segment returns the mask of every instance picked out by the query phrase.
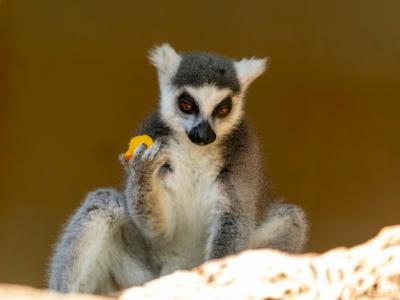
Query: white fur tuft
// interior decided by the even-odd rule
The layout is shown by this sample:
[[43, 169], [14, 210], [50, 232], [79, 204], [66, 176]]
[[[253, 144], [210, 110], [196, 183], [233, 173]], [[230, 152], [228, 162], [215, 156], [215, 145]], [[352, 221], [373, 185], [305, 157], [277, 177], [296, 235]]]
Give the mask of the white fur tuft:
[[246, 89], [250, 83], [263, 73], [267, 67], [267, 60], [265, 57], [264, 59], [252, 58], [248, 59], [246, 58], [241, 60], [234, 63], [237, 74], [239, 80], [241, 85]]
[[160, 77], [163, 76], [172, 77], [178, 69], [181, 60], [181, 56], [167, 43], [155, 47], [150, 51], [149, 58], [151, 62], [157, 69]]

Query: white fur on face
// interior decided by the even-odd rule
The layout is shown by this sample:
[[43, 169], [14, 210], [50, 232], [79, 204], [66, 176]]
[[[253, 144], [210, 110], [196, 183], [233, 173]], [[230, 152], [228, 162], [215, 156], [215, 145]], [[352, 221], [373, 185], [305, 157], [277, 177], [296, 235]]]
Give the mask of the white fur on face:
[[[199, 87], [188, 86], [176, 89], [170, 85], [161, 85], [161, 97], [160, 101], [161, 109], [161, 115], [163, 119], [172, 129], [178, 133], [186, 135], [193, 128], [203, 121], [208, 120], [216, 135], [218, 140], [233, 129], [238, 124], [243, 112], [243, 100], [241, 95], [233, 95], [232, 91], [228, 88], [220, 88], [210, 84]], [[177, 99], [184, 91], [193, 97], [197, 103], [199, 108], [199, 115], [184, 115], [179, 109]], [[231, 112], [224, 118], [213, 117], [212, 114], [216, 106], [227, 97], [231, 97], [232, 101], [232, 105]]]
[[175, 89], [172, 85], [168, 84], [162, 84], [160, 81], [160, 109], [161, 117], [168, 125], [168, 126], [176, 132], [182, 134], [186, 134], [185, 127], [182, 123], [182, 118], [178, 118], [179, 109], [177, 105], [177, 99], [182, 92], [182, 89]]
[[[201, 87], [186, 87], [186, 91], [196, 100], [199, 106], [200, 112], [204, 120], [207, 119], [219, 139], [231, 130], [238, 124], [243, 112], [243, 104], [242, 97], [237, 95], [234, 96], [232, 92], [229, 88], [220, 88], [210, 84], [208, 84]], [[224, 118], [213, 117], [212, 114], [215, 108], [220, 102], [227, 97], [231, 97], [232, 101], [232, 107], [230, 113]]]
[[184, 90], [188, 92], [196, 101], [199, 105], [200, 113], [205, 117], [211, 116], [212, 113], [216, 105], [225, 98], [231, 94], [231, 90], [228, 88], [219, 88], [214, 85], [210, 84], [205, 84], [204, 86], [198, 87], [192, 87], [190, 86], [184, 87]]

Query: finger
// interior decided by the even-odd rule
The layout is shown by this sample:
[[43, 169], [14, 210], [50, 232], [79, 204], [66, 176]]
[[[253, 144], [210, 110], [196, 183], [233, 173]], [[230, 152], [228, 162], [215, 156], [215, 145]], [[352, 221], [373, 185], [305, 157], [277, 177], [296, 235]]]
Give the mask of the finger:
[[143, 143], [141, 143], [135, 150], [133, 154], [133, 158], [136, 160], [140, 160], [144, 154], [147, 148], [145, 144]]
[[156, 142], [148, 149], [147, 150], [144, 154], [142, 159], [145, 160], [153, 160], [161, 148], [161, 142], [160, 140], [156, 140]]
[[128, 163], [125, 157], [125, 154], [121, 153], [118, 157], [118, 158], [120, 162], [124, 167], [127, 166]]

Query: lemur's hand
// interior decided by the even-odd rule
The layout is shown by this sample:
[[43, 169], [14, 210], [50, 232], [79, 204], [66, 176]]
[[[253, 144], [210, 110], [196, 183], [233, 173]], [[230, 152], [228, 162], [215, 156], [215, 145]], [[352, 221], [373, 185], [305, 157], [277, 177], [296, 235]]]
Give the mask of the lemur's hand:
[[127, 162], [123, 153], [119, 157], [122, 164], [130, 175], [135, 177], [139, 181], [152, 175], [158, 172], [161, 167], [167, 162], [167, 157], [165, 151], [163, 151], [163, 142], [161, 138], [158, 138], [152, 146], [148, 148], [143, 143], [138, 146]]

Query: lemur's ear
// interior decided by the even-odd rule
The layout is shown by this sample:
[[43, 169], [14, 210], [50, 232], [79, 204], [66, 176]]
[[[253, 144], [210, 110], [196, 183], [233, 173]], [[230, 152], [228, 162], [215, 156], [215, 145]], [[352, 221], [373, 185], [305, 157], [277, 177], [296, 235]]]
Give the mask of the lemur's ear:
[[165, 76], [170, 77], [174, 75], [178, 68], [181, 60], [181, 57], [169, 44], [165, 43], [163, 45], [157, 46], [150, 50], [149, 57], [152, 64], [156, 67], [158, 71], [160, 76]]
[[267, 60], [266, 58], [260, 59], [256, 58], [252, 58], [248, 59], [246, 58], [239, 61], [234, 62], [235, 67], [239, 81], [242, 87], [242, 89], [246, 89], [251, 82], [259, 76], [266, 70], [267, 66]]

